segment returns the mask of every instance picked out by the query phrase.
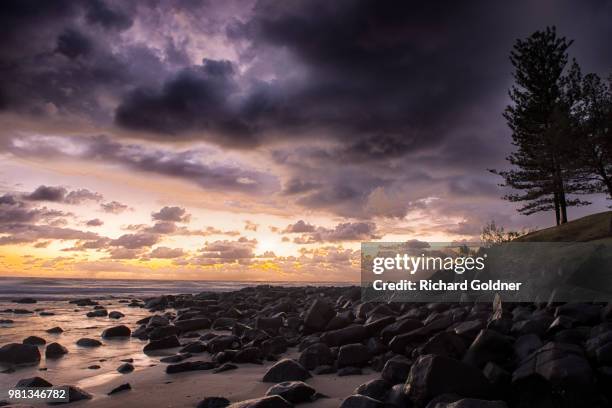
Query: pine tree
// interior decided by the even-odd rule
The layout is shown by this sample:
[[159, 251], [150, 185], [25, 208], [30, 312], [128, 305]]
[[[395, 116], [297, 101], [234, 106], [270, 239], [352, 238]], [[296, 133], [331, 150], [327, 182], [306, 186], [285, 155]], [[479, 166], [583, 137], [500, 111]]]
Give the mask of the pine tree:
[[526, 203], [517, 210], [526, 215], [544, 211], [555, 210], [557, 225], [567, 222], [567, 207], [588, 204], [578, 199], [570, 199], [568, 195], [582, 192], [580, 183], [576, 183], [573, 174], [573, 167], [567, 165], [568, 151], [572, 136], [569, 109], [563, 90], [565, 80], [563, 74], [568, 61], [568, 49], [573, 43], [564, 37], [558, 37], [555, 28], [548, 27], [543, 31], [537, 31], [524, 40], [517, 40], [510, 55], [510, 60], [514, 68], [513, 76], [516, 83], [508, 92], [513, 103], [506, 108], [504, 116], [512, 132], [513, 145], [517, 148], [507, 158], [513, 169], [506, 171], [490, 170], [496, 174], [501, 175], [505, 181], [504, 185], [519, 191], [503, 197], [509, 201]]
[[576, 96], [571, 111], [574, 122], [575, 144], [577, 148], [574, 153], [577, 176], [585, 185], [585, 192], [592, 193], [607, 193], [608, 197], [612, 200], [612, 76], [607, 83], [596, 74], [587, 74], [573, 79], [571, 88]]

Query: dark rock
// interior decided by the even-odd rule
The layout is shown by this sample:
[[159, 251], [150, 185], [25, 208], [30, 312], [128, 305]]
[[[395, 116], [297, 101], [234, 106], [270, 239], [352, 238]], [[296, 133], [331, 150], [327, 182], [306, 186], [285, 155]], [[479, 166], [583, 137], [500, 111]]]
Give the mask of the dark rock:
[[124, 374], [130, 373], [130, 372], [134, 371], [134, 367], [132, 364], [128, 363], [123, 363], [125, 364], [121, 364], [117, 369], [118, 372]]
[[54, 402], [49, 404], [53, 405], [74, 402], [82, 400], [91, 399], [92, 395], [80, 388], [75, 386], [69, 385], [68, 386], [64, 385], [59, 388], [67, 388], [68, 400], [67, 402]]
[[382, 379], [374, 379], [358, 386], [354, 391], [354, 394], [364, 395], [365, 396], [382, 401], [385, 397], [392, 385], [386, 381]]
[[313, 371], [316, 375], [320, 375], [331, 374], [335, 373], [337, 370], [333, 366], [329, 365], [322, 365], [320, 366], [319, 366], [315, 369]]
[[283, 319], [279, 315], [275, 317], [258, 317], [256, 320], [256, 328], [262, 330], [272, 333], [278, 333], [278, 331], [283, 325]]
[[368, 336], [380, 335], [381, 330], [395, 322], [396, 318], [392, 316], [386, 316], [381, 318], [373, 319], [368, 319], [364, 326], [366, 330]]
[[444, 356], [457, 359], [462, 359], [467, 349], [465, 342], [460, 336], [454, 333], [445, 331], [436, 334], [428, 340], [420, 350], [420, 354], [432, 354]]
[[221, 397], [207, 397], [198, 403], [196, 408], [224, 408], [230, 405], [230, 401], [228, 399]]
[[423, 323], [419, 320], [413, 319], [402, 319], [404, 320], [399, 320], [394, 323], [389, 325], [383, 329], [382, 328], [381, 334], [382, 338], [385, 343], [389, 343], [393, 337], [402, 334], [408, 333], [419, 328], [423, 327]]
[[238, 368], [238, 366], [234, 364], [228, 363], [226, 363], [215, 369], [214, 368], [213, 373], [219, 373], [236, 369]]
[[126, 316], [122, 313], [118, 311], [111, 311], [108, 315], [109, 318], [114, 319], [120, 319]]
[[396, 356], [387, 361], [382, 371], [381, 376], [382, 378], [392, 385], [405, 382], [409, 374], [412, 363], [410, 360], [402, 356]]
[[492, 391], [493, 395], [506, 399], [510, 390], [512, 375], [507, 371], [498, 365], [490, 361], [483, 369], [483, 373], [488, 379], [492, 386]]
[[486, 329], [480, 332], [473, 342], [464, 356], [463, 361], [477, 367], [482, 368], [490, 361], [498, 363], [502, 363], [512, 357], [513, 353], [513, 345], [511, 339], [492, 330]]
[[288, 347], [288, 343], [286, 339], [282, 336], [278, 336], [270, 339], [266, 340], [261, 343], [261, 347], [262, 353], [266, 355], [275, 354], [281, 354], [286, 352]]
[[432, 355], [423, 355], [415, 362], [412, 367], [405, 385], [405, 392], [409, 395], [410, 399], [418, 405], [423, 405], [437, 395], [448, 393], [456, 393], [465, 397], [486, 398], [489, 392], [489, 383], [480, 370], [473, 366], [448, 357]]
[[340, 408], [381, 408], [385, 405], [381, 401], [362, 395], [351, 395], [342, 401]]
[[47, 333], [54, 334], [58, 334], [63, 332], [64, 330], [60, 327], [57, 326], [46, 330]]
[[120, 326], [116, 326], [105, 329], [102, 333], [101, 338], [105, 338], [129, 337], [131, 335], [131, 331], [127, 326], [123, 325], [118, 325]]
[[193, 319], [179, 320], [174, 322], [174, 326], [178, 327], [181, 332], [185, 332], [201, 330], [209, 329], [211, 326], [211, 320], [207, 318], [191, 318]]
[[102, 344], [99, 340], [88, 338], [81, 338], [75, 343], [79, 346], [84, 347], [98, 347], [102, 345]]
[[41, 377], [35, 377], [27, 378], [19, 380], [15, 386], [17, 388], [43, 387], [52, 387], [53, 385], [49, 382]]
[[217, 367], [215, 363], [207, 361], [191, 361], [187, 362], [184, 362], [176, 364], [173, 364], [166, 366], [166, 373], [171, 374], [189, 371], [211, 370]]
[[184, 360], [191, 357], [191, 353], [185, 353], [181, 354], [178, 354], [166, 357], [160, 359], [160, 362], [165, 363], [176, 363]]
[[45, 351], [45, 355], [47, 359], [51, 359], [58, 358], [68, 353], [68, 352], [67, 348], [56, 342], [47, 345]]
[[213, 329], [218, 330], [230, 330], [235, 323], [237, 319], [226, 317], [219, 317], [213, 322], [212, 327]]
[[326, 332], [321, 335], [321, 341], [325, 343], [329, 346], [340, 346], [348, 344], [355, 343], [359, 342], [368, 337], [367, 331], [365, 327], [361, 325], [353, 325], [342, 329]]
[[106, 309], [96, 309], [98, 310], [91, 311], [86, 314], [86, 316], [90, 318], [95, 317], [105, 317], [109, 314], [108, 313]]
[[542, 316], [536, 318], [520, 321], [515, 323], [512, 327], [511, 331], [515, 336], [520, 335], [531, 334], [535, 334], [539, 336], [544, 336], [548, 328], [554, 320], [552, 317], [546, 316]]
[[14, 321], [10, 319], [0, 319], [0, 324], [10, 324], [14, 323]]
[[380, 339], [373, 337], [370, 338], [366, 340], [366, 346], [371, 355], [378, 355], [383, 353], [387, 351], [387, 347], [386, 346]]
[[294, 406], [283, 398], [277, 395], [271, 395], [273, 396], [268, 396], [234, 403], [228, 406], [230, 408], [291, 408]]
[[156, 326], [149, 332], [148, 337], [149, 340], [159, 340], [171, 336], [176, 336], [180, 333], [180, 329], [178, 327], [171, 325], [167, 325], [163, 326]]
[[327, 302], [323, 300], [317, 298], [311, 305], [307, 311], [304, 318], [304, 325], [308, 330], [313, 331], [320, 331], [324, 330], [328, 323], [336, 314], [332, 306]]
[[143, 349], [144, 352], [152, 351], [157, 350], [178, 347], [180, 347], [180, 343], [177, 336], [170, 336], [157, 340], [153, 340], [148, 343]]
[[116, 387], [107, 393], [107, 395], [110, 395], [123, 391], [131, 390], [132, 389], [130, 384], [129, 383], [125, 383]]
[[407, 395], [404, 392], [404, 384], [395, 384], [388, 392], [385, 401], [386, 407], [408, 408], [412, 406], [411, 402]]
[[40, 362], [40, 353], [38, 347], [27, 344], [10, 343], [0, 347], [0, 363], [20, 365], [18, 364], [34, 364]]
[[207, 343], [207, 347], [208, 351], [212, 354], [229, 349], [236, 349], [240, 347], [240, 341], [238, 337], [233, 335], [221, 335], [213, 338]]
[[278, 395], [282, 397], [286, 400], [292, 403], [298, 403], [310, 401], [316, 392], [316, 390], [309, 385], [301, 381], [289, 381], [277, 384], [269, 388], [265, 395], [267, 396], [274, 395]]
[[46, 344], [46, 340], [40, 337], [36, 336], [29, 336], [22, 341], [23, 344], [28, 344], [37, 346]]
[[359, 367], [363, 366], [367, 364], [371, 357], [367, 347], [362, 344], [357, 343], [353, 344], [344, 345], [340, 347], [337, 360], [338, 368], [350, 366]]
[[590, 325], [596, 324], [600, 321], [602, 308], [600, 305], [581, 303], [566, 303], [556, 308], [555, 312], [555, 316], [566, 316], [576, 320], [583, 324]]
[[238, 351], [231, 361], [241, 364], [246, 363], [261, 363], [261, 350], [256, 347], [248, 347]]
[[291, 359], [282, 359], [267, 370], [263, 378], [262, 382], [271, 382], [278, 383], [288, 381], [303, 381], [311, 377], [307, 370], [300, 364], [296, 361]]
[[101, 368], [101, 366], [96, 364], [94, 365], [92, 365], [88, 366], [88, 369], [96, 370]]
[[[580, 347], [575, 345], [550, 342], [525, 359], [513, 373], [512, 384], [512, 395], [519, 400], [521, 404], [528, 404], [536, 406], [544, 401], [549, 401], [555, 406], [593, 406], [597, 395], [594, 391], [594, 374]], [[563, 390], [558, 393], [554, 390]]]
[[46, 311], [42, 311], [38, 313], [40, 314], [39, 315], [44, 317], [45, 316], [53, 316], [56, 314], [53, 312]]
[[83, 299], [78, 299], [69, 301], [70, 304], [74, 304], [81, 307], [86, 306], [94, 306], [98, 305], [98, 302], [92, 301], [91, 299], [85, 298]]
[[361, 368], [360, 367], [356, 367], [348, 366], [349, 367], [344, 367], [337, 370], [337, 375], [342, 377], [343, 376], [362, 375], [363, 373]]
[[206, 345], [204, 344], [200, 341], [195, 341], [188, 344], [179, 350], [180, 353], [201, 353], [206, 351]]
[[524, 335], [517, 338], [513, 346], [515, 357], [518, 363], [527, 357], [536, 350], [542, 347], [543, 344], [539, 337], [535, 334], [527, 334], [529, 335]]
[[324, 365], [332, 365], [335, 359], [329, 347], [322, 343], [316, 343], [306, 348], [300, 355], [299, 359], [299, 363], [307, 369], [312, 370], [319, 366]]

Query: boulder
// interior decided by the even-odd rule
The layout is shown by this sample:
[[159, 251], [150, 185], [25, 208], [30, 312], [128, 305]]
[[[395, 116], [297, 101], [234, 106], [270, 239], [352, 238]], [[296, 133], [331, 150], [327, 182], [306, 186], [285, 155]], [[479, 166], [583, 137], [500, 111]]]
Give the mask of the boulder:
[[311, 305], [307, 311], [304, 318], [304, 326], [309, 330], [315, 332], [324, 330], [328, 323], [336, 314], [333, 307], [326, 301], [317, 298]]
[[264, 397], [234, 403], [228, 406], [228, 408], [291, 408], [294, 406], [292, 404], [283, 398], [277, 395], [273, 395]]
[[201, 353], [206, 351], [206, 345], [200, 341], [195, 341], [186, 345], [179, 350], [180, 353]]
[[482, 368], [490, 361], [497, 363], [503, 363], [513, 356], [513, 344], [512, 339], [500, 334], [493, 330], [486, 329], [481, 331], [470, 346], [462, 360], [477, 367]]
[[51, 359], [58, 358], [68, 353], [68, 352], [67, 348], [56, 342], [47, 345], [45, 351], [45, 355], [47, 359]]
[[450, 402], [439, 402], [434, 405], [430, 404], [426, 407], [431, 408], [508, 408], [508, 405], [503, 401], [492, 401], [479, 399], [465, 398]]
[[206, 398], [205, 398], [197, 404], [196, 408], [224, 408], [230, 405], [230, 401], [228, 399], [221, 397], [208, 397]]
[[57, 326], [46, 330], [47, 333], [54, 334], [58, 334], [63, 332], [63, 329], [60, 327]]
[[23, 344], [28, 344], [37, 346], [46, 344], [46, 340], [40, 337], [36, 336], [29, 336], [22, 341]]
[[283, 325], [283, 319], [279, 315], [275, 317], [258, 317], [256, 320], [256, 329], [263, 330], [272, 333], [278, 333], [278, 331]]
[[381, 376], [382, 378], [392, 385], [405, 382], [409, 374], [411, 368], [412, 362], [405, 357], [401, 356], [396, 356], [387, 361], [382, 371]]
[[462, 359], [467, 349], [467, 346], [464, 340], [458, 335], [456, 333], [444, 331], [436, 334], [428, 340], [420, 349], [420, 354], [432, 354], [444, 356], [457, 359]]
[[127, 326], [123, 325], [118, 325], [120, 326], [116, 326], [105, 329], [102, 333], [101, 338], [105, 338], [129, 337], [131, 335], [131, 331]]
[[34, 364], [39, 362], [41, 356], [38, 347], [28, 344], [10, 343], [0, 347], [0, 363], [15, 365], [26, 364]]
[[290, 381], [286, 382], [283, 382], [270, 387], [266, 393], [266, 396], [274, 395], [278, 395], [290, 402], [295, 404], [310, 401], [316, 392], [314, 388], [307, 384], [301, 381]]
[[184, 362], [176, 364], [171, 364], [166, 367], [166, 373], [171, 374], [189, 371], [193, 371], [210, 370], [214, 369], [217, 365], [213, 362], [207, 361], [187, 361], [189, 362]]
[[267, 370], [262, 380], [264, 382], [272, 382], [277, 383], [289, 381], [303, 381], [311, 377], [308, 371], [300, 364], [296, 361], [291, 359], [282, 359]]
[[41, 377], [35, 376], [36, 377], [27, 378], [19, 380], [15, 386], [17, 388], [43, 387], [52, 387], [53, 385], [49, 382]]
[[244, 363], [261, 363], [261, 354], [262, 356], [261, 350], [257, 347], [248, 347], [238, 351], [231, 361], [241, 364]]
[[98, 347], [102, 345], [102, 343], [98, 340], [90, 338], [80, 338], [76, 343], [78, 346], [83, 347]]
[[486, 398], [489, 393], [489, 382], [479, 369], [473, 366], [448, 357], [432, 355], [423, 355], [413, 364], [404, 388], [406, 393], [414, 403], [420, 406], [425, 404], [435, 396], [447, 393], [455, 393], [465, 397]]
[[344, 328], [332, 331], [326, 332], [321, 335], [321, 341], [330, 346], [340, 346], [348, 344], [355, 343], [359, 342], [368, 337], [367, 329], [362, 325], [353, 325]]
[[351, 395], [342, 401], [340, 408], [381, 408], [385, 405], [381, 401], [368, 397], [364, 395]]
[[[91, 399], [92, 395], [84, 390], [78, 387], [70, 385], [65, 385], [57, 388], [67, 389], [68, 399], [68, 403], [84, 400]], [[59, 404], [57, 403], [51, 403], [54, 404]]]
[[180, 333], [180, 329], [173, 325], [166, 325], [162, 326], [154, 326], [152, 330], [148, 334], [148, 340], [159, 340], [171, 336], [175, 336]]
[[407, 333], [417, 329], [423, 327], [423, 323], [419, 320], [413, 319], [403, 319], [395, 322], [382, 329], [381, 334], [382, 338], [385, 343], [389, 343], [393, 337], [398, 335]]
[[207, 318], [191, 318], [193, 319], [179, 320], [174, 322], [174, 325], [182, 332], [187, 332], [192, 331], [209, 329], [211, 326], [211, 320]]
[[91, 311], [86, 314], [86, 316], [90, 318], [95, 317], [105, 317], [109, 314], [108, 313], [106, 309], [96, 309], [98, 310]]
[[374, 379], [360, 385], [354, 390], [354, 394], [364, 395], [365, 396], [382, 401], [385, 397], [391, 387], [389, 383], [383, 379]]
[[299, 359], [299, 363], [303, 366], [308, 370], [312, 370], [319, 366], [326, 365], [332, 365], [335, 359], [330, 348], [326, 345], [322, 343], [316, 343], [306, 348], [300, 355]]
[[229, 349], [236, 349], [240, 347], [240, 341], [238, 337], [234, 335], [221, 335], [215, 337], [208, 341], [207, 346], [208, 351], [212, 354], [223, 351]]
[[360, 367], [346, 366], [348, 367], [344, 367], [337, 370], [337, 375], [341, 377], [344, 376], [362, 375], [363, 373], [362, 369]]
[[124, 383], [114, 388], [106, 394], [108, 395], [112, 395], [116, 393], [124, 391], [131, 390], [131, 385], [128, 383]]
[[122, 313], [118, 311], [111, 311], [108, 315], [109, 318], [114, 319], [120, 319], [126, 316]]
[[337, 361], [338, 368], [350, 366], [359, 367], [363, 366], [367, 364], [371, 357], [368, 349], [365, 345], [358, 343], [353, 344], [343, 345], [339, 350]]
[[151, 340], [143, 349], [144, 352], [152, 351], [157, 350], [178, 347], [182, 346], [181, 345], [176, 335], [172, 336], [168, 336], [158, 340]]
[[117, 369], [118, 372], [124, 374], [130, 373], [130, 372], [134, 371], [134, 367], [132, 364], [128, 363], [122, 363]]

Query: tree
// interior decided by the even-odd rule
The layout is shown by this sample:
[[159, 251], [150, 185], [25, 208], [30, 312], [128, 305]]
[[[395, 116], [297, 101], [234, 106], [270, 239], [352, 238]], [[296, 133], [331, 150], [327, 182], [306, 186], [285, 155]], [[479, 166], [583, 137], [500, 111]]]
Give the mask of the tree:
[[524, 40], [517, 40], [510, 55], [510, 60], [514, 68], [513, 76], [516, 82], [508, 92], [513, 103], [505, 109], [504, 116], [512, 132], [513, 145], [517, 148], [507, 158], [513, 169], [505, 171], [490, 170], [495, 174], [502, 176], [505, 182], [502, 186], [507, 186], [519, 191], [503, 196], [509, 201], [526, 203], [517, 210], [526, 215], [544, 211], [555, 210], [557, 225], [567, 222], [567, 207], [588, 204], [578, 199], [570, 199], [569, 195], [581, 192], [582, 185], [576, 182], [572, 166], [567, 166], [568, 148], [571, 142], [571, 125], [569, 112], [570, 108], [564, 95], [563, 89], [565, 81], [563, 74], [568, 61], [568, 49], [573, 43], [564, 37], [558, 37], [555, 28], [548, 27], [543, 31], [537, 31]]
[[571, 114], [574, 121], [575, 143], [576, 148], [574, 152], [576, 172], [577, 176], [585, 185], [585, 192], [592, 193], [607, 193], [609, 198], [612, 199], [612, 76], [607, 83], [596, 74], [588, 74], [583, 77], [580, 75], [572, 79], [570, 88], [576, 96], [572, 105]]
[[525, 229], [518, 231], [506, 231], [503, 226], [498, 226], [494, 220], [491, 220], [484, 225], [481, 230], [480, 238], [482, 243], [487, 247], [489, 247], [512, 241], [515, 239], [532, 232], [531, 230]]

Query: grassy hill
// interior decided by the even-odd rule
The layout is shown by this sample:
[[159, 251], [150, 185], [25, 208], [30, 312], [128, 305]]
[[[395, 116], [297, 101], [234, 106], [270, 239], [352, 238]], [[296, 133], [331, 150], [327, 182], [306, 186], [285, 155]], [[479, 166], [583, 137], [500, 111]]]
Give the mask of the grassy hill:
[[574, 220], [562, 225], [544, 229], [527, 234], [514, 240], [520, 242], [581, 242], [605, 240], [612, 240], [612, 211], [608, 211], [587, 216]]

